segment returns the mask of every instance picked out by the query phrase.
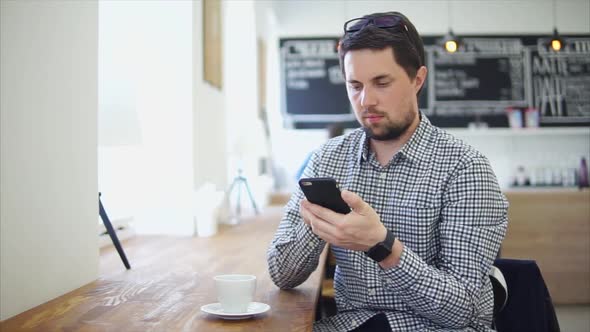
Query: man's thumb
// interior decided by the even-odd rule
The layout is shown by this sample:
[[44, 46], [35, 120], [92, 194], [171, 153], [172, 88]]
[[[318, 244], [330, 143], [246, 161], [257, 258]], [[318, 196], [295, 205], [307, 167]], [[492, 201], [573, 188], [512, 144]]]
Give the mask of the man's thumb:
[[361, 197], [356, 194], [352, 192], [347, 190], [343, 190], [341, 195], [343, 199], [356, 213], [363, 214], [365, 209], [368, 205], [363, 201]]

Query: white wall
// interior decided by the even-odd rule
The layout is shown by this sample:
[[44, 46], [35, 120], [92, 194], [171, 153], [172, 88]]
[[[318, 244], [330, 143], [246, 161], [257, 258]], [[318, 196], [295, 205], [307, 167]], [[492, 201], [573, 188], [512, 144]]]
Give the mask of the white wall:
[[[193, 4], [193, 80], [194, 84], [193, 107], [194, 117], [193, 121], [194, 157], [194, 173], [195, 189], [207, 182], [214, 183], [219, 190], [224, 189], [227, 185], [227, 121], [226, 108], [223, 90], [218, 89], [204, 81], [203, 56], [203, 24], [202, 1], [196, 0]], [[222, 2], [222, 23], [223, 21], [225, 7]], [[228, 51], [222, 46], [222, 53], [224, 54]], [[222, 26], [222, 33], [227, 29]], [[221, 69], [225, 72], [226, 68]]]
[[[458, 0], [450, 1], [428, 0], [396, 1], [367, 0], [363, 1], [300, 0], [296, 1], [277, 1], [272, 3], [273, 16], [264, 18], [261, 14], [258, 19], [266, 19], [261, 25], [267, 26], [269, 31], [265, 33], [268, 45], [278, 45], [280, 37], [341, 36], [343, 21], [374, 12], [399, 11], [409, 17], [421, 34], [445, 34], [451, 26], [456, 34], [551, 34], [553, 29], [553, 0]], [[513, 172], [518, 164], [537, 168], [539, 164], [558, 165], [566, 164], [576, 168], [580, 157], [590, 153], [590, 130], [572, 135], [565, 134], [549, 135], [524, 135], [512, 136], [503, 132], [498, 138], [485, 134], [481, 136], [463, 131], [449, 130], [486, 154], [491, 161], [502, 186], [507, 187]], [[267, 56], [269, 63], [267, 106], [273, 130], [273, 153], [275, 161], [284, 174], [284, 186], [288, 191], [295, 187], [295, 173], [308, 153], [326, 140], [326, 133], [322, 130], [296, 130], [284, 129], [280, 112], [280, 98], [279, 57], [278, 48], [269, 47]], [[555, 25], [561, 33], [590, 33], [590, 0], [556, 0]], [[547, 155], [548, 147], [559, 149], [559, 154]], [[537, 155], [546, 156], [542, 158], [531, 157]]]
[[240, 162], [247, 173], [256, 173], [256, 161], [248, 157], [258, 148], [252, 141], [253, 136], [260, 134], [260, 130], [255, 130], [258, 120], [258, 94], [257, 79], [258, 75], [257, 56], [256, 31], [254, 12], [254, 4], [252, 0], [243, 0], [241, 1], [224, 1], [223, 59], [224, 67], [223, 76], [224, 85], [223, 90], [227, 115], [226, 121], [227, 125], [226, 136], [228, 140], [228, 152], [231, 158], [230, 175], [233, 175]]
[[[231, 1], [223, 1], [224, 11], [224, 30], [223, 34], [224, 64], [224, 93], [227, 128], [226, 132], [228, 157], [227, 162], [228, 178], [232, 181], [241, 167], [246, 177], [252, 193], [259, 206], [265, 205], [271, 185], [270, 179], [259, 175], [260, 159], [268, 154], [262, 123], [259, 118], [258, 89], [258, 60], [256, 14], [256, 1], [252, 0]], [[236, 203], [239, 188], [240, 189], [243, 206], [251, 208], [250, 200], [246, 198], [246, 188], [242, 186], [234, 189], [231, 194], [232, 203]]]
[[0, 25], [1, 73], [1, 129], [0, 216], [1, 222], [0, 321], [81, 286], [98, 277], [97, 192], [97, 3], [93, 1], [74, 2], [2, 1]]
[[[259, 158], [265, 151], [262, 131], [251, 128], [261, 128], [257, 116], [257, 54], [254, 15], [254, 1], [222, 1], [222, 21], [223, 85], [221, 91], [205, 81], [203, 75], [203, 18], [201, 1], [106, 1], [100, 3], [100, 39], [99, 48], [100, 108], [99, 117], [120, 123], [138, 122], [139, 139], [124, 134], [119, 143], [103, 134], [99, 151], [99, 185], [113, 218], [132, 216], [137, 233], [157, 233], [190, 234], [192, 225], [187, 212], [201, 208], [198, 204], [208, 204], [194, 200], [191, 194], [206, 183], [213, 183], [218, 190], [226, 190], [236, 173], [238, 166], [242, 166], [259, 204], [263, 203], [265, 182], [257, 176]], [[111, 136], [121, 136], [116, 125], [101, 122], [101, 134], [112, 130]]]
[[347, 0], [343, 1], [321, 0], [301, 0], [299, 1], [277, 1], [274, 6], [280, 26], [280, 36], [339, 36], [342, 32], [342, 25], [346, 20], [375, 12], [398, 11], [404, 13], [414, 24], [421, 34], [445, 34], [451, 25], [455, 33], [474, 34], [510, 34], [529, 33], [534, 34], [551, 33], [554, 25], [563, 33], [577, 33], [590, 32], [590, 2], [586, 0], [555, 0], [556, 15], [553, 23], [553, 0], [547, 0], [420, 0], [390, 1], [378, 0]]
[[[109, 214], [116, 216], [134, 216], [136, 232], [146, 234], [177, 234], [192, 235], [194, 228], [192, 208], [194, 175], [193, 144], [193, 36], [192, 1], [100, 1], [99, 6], [100, 13], [99, 22], [100, 39], [99, 48], [99, 78], [100, 104], [99, 117], [109, 116], [114, 121], [121, 121], [128, 118], [136, 119], [140, 137], [131, 141], [126, 137], [120, 137], [122, 146], [117, 146], [116, 139], [99, 149], [99, 183]], [[115, 129], [110, 133], [101, 130], [102, 135], [122, 136]], [[121, 113], [119, 117], [112, 117], [113, 109]]]

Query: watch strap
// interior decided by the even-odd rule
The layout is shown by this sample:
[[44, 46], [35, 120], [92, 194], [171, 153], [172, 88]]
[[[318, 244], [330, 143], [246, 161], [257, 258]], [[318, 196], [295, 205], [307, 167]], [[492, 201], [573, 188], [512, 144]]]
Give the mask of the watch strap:
[[369, 249], [365, 254], [369, 257], [377, 262], [381, 262], [391, 254], [393, 245], [395, 241], [395, 237], [393, 233], [389, 230], [387, 230], [386, 237], [384, 241], [378, 243]]

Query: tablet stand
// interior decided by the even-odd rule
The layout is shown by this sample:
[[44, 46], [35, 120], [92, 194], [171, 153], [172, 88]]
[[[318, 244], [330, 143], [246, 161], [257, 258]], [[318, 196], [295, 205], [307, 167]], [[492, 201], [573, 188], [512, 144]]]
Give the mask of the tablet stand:
[[100, 199], [101, 194], [99, 191], [99, 214], [103, 221], [105, 227], [117, 251], [125, 266], [129, 271], [130, 265], [128, 261], [124, 251], [120, 243], [116, 233], [108, 216], [104, 208]]
[[238, 175], [234, 179], [229, 189], [226, 194], [226, 199], [230, 200], [228, 199], [235, 188], [237, 191], [236, 215], [239, 219], [241, 212], [241, 195], [242, 187], [245, 188], [253, 208], [256, 214], [260, 214], [259, 213], [256, 203], [252, 194], [249, 186], [246, 177], [242, 175], [242, 168], [238, 169]]

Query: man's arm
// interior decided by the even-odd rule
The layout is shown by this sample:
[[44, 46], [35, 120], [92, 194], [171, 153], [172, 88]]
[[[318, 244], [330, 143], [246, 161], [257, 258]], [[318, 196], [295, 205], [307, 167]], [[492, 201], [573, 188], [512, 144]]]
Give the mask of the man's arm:
[[[271, 243], [267, 252], [267, 258], [269, 269], [269, 273], [274, 283], [281, 289], [287, 289], [295, 287], [303, 283], [316, 268], [318, 264], [321, 253], [326, 243], [311, 231], [311, 227], [304, 223], [299, 211], [300, 203], [304, 196], [300, 188], [295, 191], [285, 208], [284, 216]], [[310, 159], [304, 173], [305, 177], [311, 177], [316, 176], [316, 166], [318, 163], [318, 154], [314, 153]]]
[[312, 233], [310, 227], [304, 223], [299, 215], [298, 208], [300, 198], [295, 194], [287, 206], [285, 215], [279, 226], [274, 238], [271, 243], [267, 253], [267, 259], [271, 278], [276, 285], [282, 289], [287, 289], [295, 287], [303, 283], [316, 268], [322, 251], [325, 245], [325, 242]]
[[504, 237], [507, 225], [507, 202], [500, 190], [495, 176], [488, 161], [483, 156], [477, 156], [460, 169], [448, 188], [444, 198], [444, 205], [441, 212], [440, 236], [441, 248], [439, 266], [430, 266], [409, 248], [403, 245], [399, 259], [394, 267], [383, 269], [382, 278], [384, 285], [401, 298], [420, 315], [428, 318], [442, 326], [456, 328], [468, 326], [475, 314], [483, 286], [494, 258]]

